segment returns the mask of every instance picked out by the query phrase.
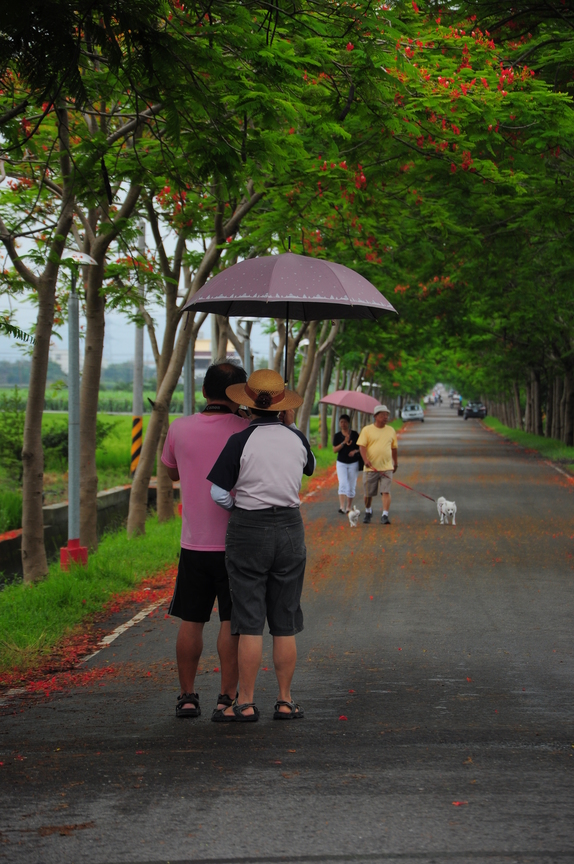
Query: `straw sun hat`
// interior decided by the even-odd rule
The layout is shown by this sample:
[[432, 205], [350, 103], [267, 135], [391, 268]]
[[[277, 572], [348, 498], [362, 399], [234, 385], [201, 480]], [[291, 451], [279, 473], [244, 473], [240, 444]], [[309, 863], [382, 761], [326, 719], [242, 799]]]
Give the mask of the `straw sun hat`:
[[246, 384], [235, 384], [226, 388], [226, 394], [231, 401], [248, 407], [266, 411], [280, 411], [299, 407], [303, 402], [303, 398], [293, 391], [286, 389], [281, 375], [273, 370], [262, 369], [256, 371], [251, 374]]

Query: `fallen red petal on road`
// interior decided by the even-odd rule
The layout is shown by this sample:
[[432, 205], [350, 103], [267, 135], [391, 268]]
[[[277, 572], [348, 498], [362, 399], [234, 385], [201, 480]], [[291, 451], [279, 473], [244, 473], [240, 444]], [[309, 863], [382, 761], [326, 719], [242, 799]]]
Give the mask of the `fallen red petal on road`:
[[348, 692], [352, 694], [356, 692], [354, 689], [350, 689]]
[[468, 677], [466, 678], [467, 682], [472, 682], [472, 678]]
[[339, 720], [342, 721], [347, 721], [348, 718], [344, 715], [340, 715]]
[[213, 672], [218, 672], [220, 671], [219, 667], [214, 667]]
[[461, 806], [468, 805], [468, 801], [454, 801], [452, 802], [453, 806], [457, 806], [457, 807]]

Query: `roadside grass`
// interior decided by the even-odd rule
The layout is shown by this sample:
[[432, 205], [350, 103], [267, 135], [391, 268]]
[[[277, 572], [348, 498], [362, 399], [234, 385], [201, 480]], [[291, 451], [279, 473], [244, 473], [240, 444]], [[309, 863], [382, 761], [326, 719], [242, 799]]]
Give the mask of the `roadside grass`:
[[22, 519], [22, 494], [17, 491], [13, 491], [9, 490], [0, 490], [0, 533], [1, 533], [21, 527]]
[[482, 422], [487, 426], [509, 439], [528, 449], [535, 450], [548, 459], [563, 464], [574, 472], [574, 447], [570, 447], [555, 439], [540, 436], [507, 427], [495, 418], [487, 416]]
[[90, 555], [87, 568], [73, 568], [66, 572], [62, 571], [58, 563], [51, 564], [46, 580], [27, 585], [17, 584], [7, 586], [0, 594], [0, 675], [16, 668], [21, 671], [41, 662], [61, 638], [68, 634], [88, 616], [100, 611], [113, 595], [133, 589], [145, 578], [176, 564], [180, 546], [181, 521], [177, 519], [159, 524], [155, 515], [146, 521], [146, 535], [128, 539], [125, 529], [104, 536], [96, 553]]

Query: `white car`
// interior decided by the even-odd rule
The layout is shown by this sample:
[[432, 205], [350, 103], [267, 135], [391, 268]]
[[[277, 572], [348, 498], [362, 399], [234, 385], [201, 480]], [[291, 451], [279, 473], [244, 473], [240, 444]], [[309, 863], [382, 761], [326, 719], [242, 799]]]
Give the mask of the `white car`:
[[424, 412], [422, 408], [419, 404], [411, 403], [406, 405], [401, 412], [401, 418], [404, 420], [419, 420], [424, 423]]

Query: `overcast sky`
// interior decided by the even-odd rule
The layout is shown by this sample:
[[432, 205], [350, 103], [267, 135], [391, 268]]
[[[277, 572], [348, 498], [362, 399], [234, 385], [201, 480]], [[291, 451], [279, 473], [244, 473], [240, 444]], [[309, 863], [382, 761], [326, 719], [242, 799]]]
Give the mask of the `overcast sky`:
[[[125, 362], [133, 358], [135, 334], [135, 325], [131, 323], [119, 312], [109, 312], [106, 316], [106, 323], [104, 347], [104, 359], [108, 364]], [[14, 322], [22, 329], [29, 332], [36, 321], [37, 307], [30, 302], [21, 302], [12, 306], [16, 311]], [[268, 358], [269, 335], [264, 335], [262, 325], [255, 321], [252, 332], [252, 350], [255, 355]], [[25, 356], [12, 339], [5, 336], [0, 336], [0, 360], [7, 360], [13, 362]], [[67, 349], [67, 325], [56, 329], [62, 338], [53, 335], [52, 343], [55, 348]], [[162, 340], [165, 317], [161, 308], [157, 307], [151, 311], [158, 325], [158, 338]], [[144, 340], [144, 362], [154, 363], [150, 342], [146, 332]], [[201, 331], [200, 337], [210, 339], [211, 329], [208, 318]], [[85, 324], [81, 319], [80, 324]]]

